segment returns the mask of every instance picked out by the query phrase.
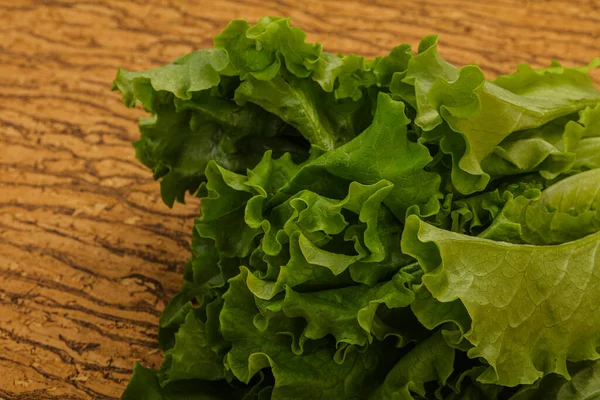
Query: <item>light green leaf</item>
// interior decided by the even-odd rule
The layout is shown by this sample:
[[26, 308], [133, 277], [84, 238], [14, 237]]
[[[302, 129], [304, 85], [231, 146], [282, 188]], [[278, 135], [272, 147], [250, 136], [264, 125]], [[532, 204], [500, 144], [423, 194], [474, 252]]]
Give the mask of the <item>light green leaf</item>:
[[539, 244], [559, 244], [578, 239], [590, 234], [600, 231], [600, 169], [596, 169], [577, 174], [558, 182], [544, 190], [538, 198], [529, 198], [520, 196], [507, 202], [501, 212], [487, 229], [479, 236], [490, 239], [506, 241], [516, 243]]
[[490, 366], [479, 378], [481, 382], [509, 386], [532, 383], [547, 374], [554, 373], [569, 377], [566, 362], [600, 358], [596, 348], [600, 340], [600, 322], [595, 311], [600, 298], [600, 284], [597, 278], [600, 270], [600, 259], [597, 255], [600, 241], [600, 233], [559, 246], [533, 246], [517, 245], [481, 239], [442, 230], [422, 222], [415, 216], [408, 219], [402, 242], [403, 250], [417, 259], [424, 269], [423, 283], [439, 302], [462, 301], [472, 321], [470, 330], [465, 336], [474, 347], [468, 353], [471, 358], [482, 357]]
[[140, 72], [136, 72], [120, 69], [113, 83], [113, 90], [120, 90], [122, 94], [124, 103], [129, 107], [133, 107], [137, 99], [147, 111], [156, 112], [155, 103], [158, 92], [166, 92], [173, 93], [178, 99], [191, 100], [193, 92], [198, 92], [215, 87], [220, 83], [220, 71], [224, 70], [228, 63], [227, 53], [219, 49], [207, 49], [193, 52], [176, 60], [169, 64], [155, 69]]
[[261, 80], [271, 80], [283, 65], [292, 73], [298, 77], [307, 78], [316, 67], [322, 48], [320, 44], [305, 43], [306, 33], [297, 27], [291, 27], [289, 18], [263, 17], [252, 27], [247, 21], [238, 19], [231, 22], [222, 33], [214, 38], [215, 47], [226, 51], [233, 69], [240, 75], [241, 79], [245, 79], [250, 75]]
[[[540, 127], [556, 118], [574, 113], [588, 106], [595, 106], [600, 100], [600, 91], [595, 88], [587, 70], [597, 65], [593, 63], [587, 68], [565, 68], [558, 66], [535, 70], [526, 65], [521, 65], [515, 74], [499, 77], [495, 82], [486, 82], [480, 68], [472, 65], [459, 69], [443, 60], [437, 52], [437, 37], [430, 36], [423, 39], [419, 48], [419, 54], [410, 60], [403, 83], [414, 87], [417, 113], [415, 123], [425, 131], [433, 131], [425, 138], [441, 140], [440, 144], [443, 151], [452, 155], [454, 166], [452, 181], [458, 191], [466, 195], [484, 189], [489, 181], [489, 175], [482, 169], [481, 162], [490, 152], [513, 132]], [[410, 102], [410, 94], [403, 85], [395, 94]], [[440, 132], [432, 133], [436, 127]], [[444, 128], [444, 121], [449, 128]], [[392, 94], [395, 87], [392, 83]]]

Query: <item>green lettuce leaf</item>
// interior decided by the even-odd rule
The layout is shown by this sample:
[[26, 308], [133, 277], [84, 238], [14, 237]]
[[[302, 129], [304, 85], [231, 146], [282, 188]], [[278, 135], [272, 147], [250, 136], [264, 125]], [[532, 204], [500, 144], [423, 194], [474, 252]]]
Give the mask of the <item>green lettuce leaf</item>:
[[558, 182], [544, 190], [538, 198], [517, 197], [508, 201], [500, 213], [493, 222], [480, 236], [485, 238], [516, 243], [539, 244], [558, 244], [575, 240], [596, 232], [600, 231], [600, 169], [596, 169], [577, 174]]
[[192, 52], [162, 67], [137, 73], [120, 69], [113, 83], [113, 90], [121, 91], [124, 103], [130, 108], [139, 103], [153, 116], [140, 120], [141, 139], [135, 143], [137, 158], [154, 172], [154, 179], [161, 179], [161, 192], [164, 202], [171, 207], [175, 201], [183, 202], [186, 191], [194, 192], [205, 179], [204, 171], [210, 159], [235, 172], [243, 172], [257, 163], [265, 152], [271, 150], [279, 156], [288, 151], [298, 160], [304, 159], [310, 144], [331, 150], [351, 140], [371, 123], [377, 97], [377, 88], [389, 86], [393, 73], [405, 70], [411, 55], [409, 46], [397, 46], [389, 55], [370, 60], [355, 55], [337, 56], [322, 51], [322, 45], [305, 42], [306, 34], [298, 28], [290, 26], [288, 18], [264, 17], [254, 26], [243, 20], [233, 20], [214, 41], [216, 48]]
[[[399, 361], [387, 375], [383, 384], [373, 394], [369, 399], [376, 400], [406, 400], [418, 398], [433, 398], [426, 395], [425, 383], [434, 382], [444, 385], [453, 371], [454, 355], [454, 349], [448, 347], [440, 331], [422, 341]], [[414, 393], [422, 397], [413, 397]]]
[[[412, 259], [403, 255], [398, 245], [402, 228], [398, 220], [411, 210], [421, 214], [433, 214], [437, 210], [439, 177], [422, 169], [430, 158], [425, 147], [408, 141], [402, 103], [391, 100], [389, 96], [381, 95], [374, 123], [361, 136], [336, 150], [323, 154], [317, 149], [304, 164], [295, 164], [288, 158], [272, 159], [269, 152], [247, 176], [233, 173], [210, 161], [205, 173], [209, 181], [201, 186], [202, 215], [196, 221], [195, 230], [200, 237], [213, 241], [220, 258], [249, 258], [246, 264], [258, 270], [249, 283], [254, 294], [267, 300], [282, 291], [285, 285], [343, 284], [349, 278], [344, 274], [347, 269], [352, 280], [372, 285], [381, 279], [388, 279]], [[381, 161], [381, 171], [374, 170], [368, 162], [386, 149], [395, 149], [388, 159]], [[364, 169], [354, 169], [354, 163], [363, 163]], [[344, 231], [337, 241], [331, 239]]]
[[575, 150], [579, 142], [579, 138], [570, 128], [569, 122], [573, 122], [571, 115], [555, 119], [537, 128], [516, 132], [512, 134], [491, 150], [489, 154], [480, 162], [484, 171], [493, 177], [516, 175], [534, 171], [538, 171], [544, 177], [551, 179], [570, 170], [573, 166], [576, 160]]
[[[409, 61], [406, 74], [397, 78], [390, 86], [392, 93], [412, 104], [418, 110], [414, 123], [424, 130], [423, 137], [428, 140], [439, 141], [441, 150], [452, 156], [452, 182], [459, 192], [467, 194], [482, 190], [487, 186], [491, 175], [480, 165], [482, 161], [498, 145], [514, 132], [540, 127], [556, 118], [571, 114], [587, 107], [596, 105], [600, 99], [600, 93], [589, 76], [588, 69], [600, 65], [600, 59], [596, 59], [586, 68], [564, 68], [558, 65], [543, 69], [535, 70], [526, 65], [521, 65], [516, 73], [500, 77], [493, 82], [486, 82], [483, 73], [477, 66], [471, 65], [459, 69], [443, 60], [437, 52], [437, 36], [424, 37], [419, 47], [419, 54]], [[408, 86], [414, 87], [414, 96]]]
[[302, 317], [308, 323], [302, 335], [315, 341], [331, 334], [335, 338], [337, 347], [342, 343], [364, 346], [373, 342], [375, 335], [380, 341], [391, 335], [396, 336], [399, 340], [400, 346], [417, 339], [399, 331], [395, 332], [384, 325], [386, 323], [377, 316], [377, 311], [380, 305], [384, 305], [389, 309], [406, 307], [414, 301], [414, 294], [409, 285], [419, 278], [401, 270], [390, 281], [371, 287], [364, 285], [353, 286], [316, 292], [298, 293], [286, 286], [286, 292], [282, 304], [283, 312], [290, 318]]
[[516, 394], [509, 400], [532, 400], [537, 399], [560, 400], [590, 400], [597, 399], [600, 394], [600, 362], [595, 361], [577, 363], [569, 366], [569, 371], [571, 376], [570, 380], [554, 375], [550, 375], [530, 387], [525, 387]]
[[287, 18], [265, 17], [260, 19], [256, 25], [252, 26], [245, 20], [238, 19], [231, 22], [220, 35], [215, 36], [214, 41], [215, 47], [226, 51], [229, 59], [231, 68], [243, 79], [250, 75], [262, 80], [269, 80], [274, 77], [283, 65], [294, 75], [305, 78], [318, 66], [318, 60], [323, 47], [319, 44], [310, 44], [305, 42], [306, 34], [299, 28], [291, 27]]
[[365, 352], [359, 352], [352, 346], [342, 350], [344, 355], [335, 358], [335, 346], [327, 345], [327, 342], [312, 342], [307, 344], [300, 338], [305, 324], [303, 318], [288, 318], [281, 310], [281, 302], [276, 300], [267, 302], [261, 301], [257, 304], [255, 298], [246, 285], [248, 270], [243, 267], [239, 276], [230, 280], [230, 288], [224, 296], [225, 303], [220, 319], [223, 336], [231, 343], [231, 350], [227, 355], [227, 365], [238, 379], [243, 382], [248, 382], [256, 373], [264, 368], [270, 368], [275, 378], [272, 399], [362, 399], [377, 382], [377, 374], [384, 363], [379, 362], [384, 353], [379, 345], [369, 346]]
[[464, 337], [474, 346], [468, 353], [470, 358], [482, 357], [490, 366], [477, 380], [481, 382], [509, 386], [532, 383], [547, 374], [554, 373], [569, 378], [566, 361], [579, 361], [599, 358], [596, 348], [600, 342], [600, 322], [595, 313], [596, 305], [600, 299], [600, 289], [596, 276], [600, 270], [600, 260], [597, 255], [600, 232], [560, 246], [534, 246], [516, 245], [471, 237], [439, 229], [420, 221], [418, 217], [410, 216], [401, 241], [404, 251], [416, 258], [426, 272], [422, 279], [425, 286], [437, 300], [445, 303], [460, 300], [466, 308], [471, 319], [471, 328]]
[[[252, 105], [242, 107], [229, 100], [220, 98], [209, 90], [195, 94], [190, 99], [180, 102], [173, 93], [164, 91], [153, 92], [152, 95], [138, 97], [146, 109], [153, 112], [154, 116], [140, 120], [141, 139], [134, 144], [137, 158], [144, 164], [153, 170], [155, 179], [161, 178], [161, 192], [164, 202], [171, 207], [176, 199], [182, 202], [186, 191], [195, 191], [204, 177], [204, 171], [209, 161], [213, 160], [234, 171], [242, 171], [256, 164], [260, 159], [265, 150], [289, 151], [303, 155], [305, 151], [291, 140], [282, 139], [278, 141], [277, 135], [285, 136], [286, 126], [281, 120]], [[163, 77], [157, 72], [174, 73], [169, 69], [151, 73], [143, 77], [138, 76], [130, 77], [129, 84], [137, 82], [148, 87], [143, 93], [152, 92], [148, 77]], [[174, 92], [179, 93], [182, 88], [171, 88]], [[124, 99], [129, 92], [123, 91]]]
[[372, 124], [354, 140], [339, 148], [325, 154], [304, 167], [286, 186], [282, 188], [282, 192], [291, 194], [303, 189], [318, 187], [324, 191], [332, 191], [327, 188], [340, 179], [347, 181], [357, 181], [364, 184], [373, 184], [382, 179], [390, 181], [394, 186], [385, 203], [398, 219], [403, 220], [407, 212], [423, 215], [434, 215], [439, 209], [439, 190], [440, 178], [437, 174], [425, 171], [425, 167], [432, 159], [426, 147], [419, 143], [415, 143], [409, 140], [406, 126], [410, 121], [406, 116], [404, 103], [392, 100], [390, 96], [380, 93], [378, 99], [376, 114]]
[[580, 141], [574, 151], [576, 156], [576, 160], [573, 166], [574, 169], [581, 170], [600, 168], [600, 137], [593, 137], [591, 138], [585, 138]]
[[171, 382], [189, 379], [196, 379], [208, 381], [220, 380], [225, 378], [225, 374], [223, 362], [223, 355], [220, 355], [211, 349], [206, 340], [205, 324], [201, 317], [195, 310], [191, 310], [187, 315], [185, 322], [180, 327], [175, 335], [175, 345], [165, 353], [165, 358], [159, 376], [160, 383], [163, 387]]
[[371, 113], [372, 105], [368, 98], [357, 102], [337, 102], [332, 94], [325, 94], [317, 83], [311, 80], [301, 79], [286, 73], [280, 73], [272, 79], [267, 81], [250, 77], [240, 84], [235, 93], [234, 101], [238, 104], [243, 105], [253, 103], [277, 116], [300, 132], [309, 143], [327, 149], [333, 149], [349, 141], [368, 125], [372, 117]]
[[580, 118], [578, 122], [571, 124], [571, 128], [580, 140], [574, 150], [576, 156], [576, 160], [573, 169], [576, 170], [585, 170], [589, 169], [600, 168], [600, 104], [593, 108], [588, 108], [580, 113]]
[[193, 93], [203, 91], [217, 86], [221, 81], [220, 72], [224, 70], [228, 64], [227, 54], [223, 51], [218, 49], [209, 49], [194, 52], [179, 58], [171, 63], [157, 69], [140, 72], [127, 71], [120, 68], [112, 87], [121, 91], [125, 105], [132, 108], [138, 100], [143, 106], [149, 112], [156, 111], [157, 96], [162, 92], [172, 93], [177, 99], [190, 100]]
[[578, 120], [575, 122], [574, 115], [558, 118], [538, 128], [517, 132], [509, 137], [492, 150], [490, 154], [482, 160], [483, 169], [492, 176], [503, 176], [520, 174], [526, 172], [537, 171], [546, 178], [552, 179], [561, 174], [572, 170], [592, 169], [600, 165], [595, 160], [593, 150], [594, 144], [600, 134], [600, 106], [588, 107], [579, 112]]

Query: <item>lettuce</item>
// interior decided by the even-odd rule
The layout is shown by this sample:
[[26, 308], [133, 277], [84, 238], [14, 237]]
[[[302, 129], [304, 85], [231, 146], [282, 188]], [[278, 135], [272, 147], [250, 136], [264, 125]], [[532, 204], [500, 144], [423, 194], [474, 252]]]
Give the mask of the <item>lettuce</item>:
[[600, 271], [600, 262], [596, 256], [600, 239], [600, 233], [591, 234], [581, 239], [555, 246], [523, 246], [466, 236], [433, 227], [412, 216], [407, 221], [402, 243], [403, 250], [416, 258], [425, 271], [422, 281], [434, 298], [443, 303], [461, 300], [471, 319], [471, 326], [465, 337], [473, 347], [466, 354], [471, 358], [483, 358], [489, 366], [477, 379], [481, 382], [512, 386], [532, 383], [545, 375], [554, 373], [569, 377], [566, 361], [581, 361], [598, 358], [596, 347], [600, 340], [600, 333], [592, 328], [597, 325], [595, 308], [600, 299], [600, 287], [596, 278]]
[[422, 399], [592, 399], [600, 389], [600, 320], [596, 313], [600, 298], [600, 157], [600, 94], [588, 74], [600, 58], [583, 67], [565, 68], [556, 63], [539, 70], [522, 64], [515, 73], [487, 81], [478, 66], [455, 67], [439, 56], [436, 36], [424, 37], [415, 55], [409, 45], [398, 45], [385, 56], [368, 59], [355, 55], [334, 55], [307, 41], [305, 33], [284, 18], [265, 17], [255, 25], [235, 19], [214, 39], [214, 49], [196, 51], [159, 68], [143, 72], [119, 71], [113, 85], [129, 108], [139, 104], [151, 115], [140, 120], [141, 139], [134, 144], [137, 158], [152, 170], [166, 205], [183, 202], [188, 191], [201, 199], [201, 212], [194, 222], [190, 261], [185, 265], [183, 286], [161, 315], [158, 340], [166, 355], [159, 371], [136, 365], [123, 399], [256, 399], [364, 399], [377, 400]]

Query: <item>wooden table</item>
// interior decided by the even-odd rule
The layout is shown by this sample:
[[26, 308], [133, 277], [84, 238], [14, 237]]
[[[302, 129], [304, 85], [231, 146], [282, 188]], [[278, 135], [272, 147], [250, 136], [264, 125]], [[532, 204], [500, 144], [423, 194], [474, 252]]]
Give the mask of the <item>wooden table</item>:
[[600, 53], [600, 3], [595, 0], [562, 0], [538, 1], [502, 0], [465, 2], [461, 0], [361, 1], [302, 0], [260, 1], [218, 1], [0, 0], [0, 231], [0, 399], [113, 399], [119, 397], [129, 378], [135, 360], [156, 368], [163, 357], [157, 348], [156, 327], [159, 314], [180, 283], [182, 265], [188, 256], [191, 225], [199, 204], [194, 200], [170, 210], [160, 202], [158, 183], [153, 182], [150, 173], [135, 160], [131, 142], [137, 138], [136, 117], [143, 113], [125, 109], [118, 94], [109, 90], [118, 66], [136, 70], [156, 67], [194, 49], [212, 46], [211, 38], [233, 18], [242, 17], [255, 22], [262, 15], [292, 15], [294, 23], [307, 31], [310, 40], [323, 42], [328, 51], [354, 52], [368, 56], [383, 54], [394, 45], [406, 42], [416, 45], [421, 36], [435, 32], [441, 35], [441, 54], [456, 64], [479, 63], [489, 76], [511, 72], [520, 61], [543, 67], [555, 58], [567, 64], [584, 64]]

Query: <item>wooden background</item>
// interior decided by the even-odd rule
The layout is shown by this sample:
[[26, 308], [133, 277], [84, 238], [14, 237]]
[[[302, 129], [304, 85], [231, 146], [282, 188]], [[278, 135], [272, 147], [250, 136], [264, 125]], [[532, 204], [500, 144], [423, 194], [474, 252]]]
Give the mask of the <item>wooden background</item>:
[[118, 93], [109, 90], [117, 68], [142, 69], [159, 66], [187, 52], [212, 45], [211, 38], [233, 18], [242, 17], [254, 22], [262, 15], [292, 16], [294, 23], [307, 31], [311, 41], [321, 41], [329, 51], [355, 52], [367, 56], [377, 55], [404, 41], [416, 45], [423, 34], [440, 33], [441, 54], [456, 64], [479, 63], [489, 77], [513, 71], [519, 61], [542, 67], [555, 58], [568, 65], [585, 64], [600, 53], [600, 2], [596, 0], [557, 0], [541, 1], [499, 0], [466, 2], [462, 0], [366, 1], [297, 0], [267, 1], [259, 0], [219, 1], [0, 0], [0, 259], [0, 399], [118, 399], [137, 359], [149, 366], [158, 366], [162, 357], [156, 345], [156, 324], [161, 310], [179, 286], [181, 267], [187, 257], [192, 221], [199, 205], [194, 201], [170, 210], [160, 202], [158, 183], [153, 182], [149, 173], [135, 160], [131, 142], [137, 138], [136, 118], [143, 113], [124, 108]]

